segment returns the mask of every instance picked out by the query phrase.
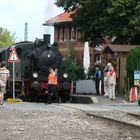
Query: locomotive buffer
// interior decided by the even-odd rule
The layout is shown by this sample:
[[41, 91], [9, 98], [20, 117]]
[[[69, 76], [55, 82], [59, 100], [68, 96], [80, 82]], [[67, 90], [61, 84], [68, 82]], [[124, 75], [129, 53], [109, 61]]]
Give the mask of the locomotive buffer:
[[[11, 52], [9, 56], [8, 62], [12, 62], [13, 64], [13, 99], [15, 99], [15, 62], [19, 62], [20, 60], [17, 53], [15, 48], [13, 47]], [[10, 102], [16, 102], [16, 100], [10, 100], [9, 98]]]

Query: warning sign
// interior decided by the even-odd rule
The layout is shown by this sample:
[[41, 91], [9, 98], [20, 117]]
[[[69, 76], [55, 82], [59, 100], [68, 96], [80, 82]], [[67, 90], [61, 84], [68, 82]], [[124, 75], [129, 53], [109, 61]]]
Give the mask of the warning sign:
[[15, 48], [13, 48], [11, 52], [9, 57], [8, 62], [19, 62], [20, 60], [18, 56]]

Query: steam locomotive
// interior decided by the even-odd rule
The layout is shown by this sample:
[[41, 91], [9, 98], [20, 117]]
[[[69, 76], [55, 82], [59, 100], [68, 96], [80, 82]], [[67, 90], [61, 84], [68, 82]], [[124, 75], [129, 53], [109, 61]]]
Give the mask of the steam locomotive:
[[45, 34], [43, 39], [36, 39], [35, 42], [26, 41], [17, 43], [9, 47], [0, 50], [0, 60], [3, 61], [8, 61], [8, 58], [13, 48], [17, 50], [16, 51], [20, 60], [20, 62], [12, 62], [8, 62], [8, 68], [10, 71], [10, 81], [7, 85], [7, 93], [5, 94], [5, 98], [11, 97], [12, 95], [13, 83], [13, 63], [14, 63], [15, 67], [14, 76], [15, 74], [15, 95], [17, 98], [21, 98], [26, 101], [38, 101], [40, 100], [47, 101], [48, 95], [48, 82], [47, 84], [49, 69], [50, 67], [59, 69], [58, 70], [58, 91], [57, 93], [63, 103], [70, 99], [69, 98], [70, 88], [70, 83], [68, 79], [68, 74], [64, 69], [63, 61], [59, 51], [56, 45], [51, 45], [50, 42], [50, 35], [46, 34]]

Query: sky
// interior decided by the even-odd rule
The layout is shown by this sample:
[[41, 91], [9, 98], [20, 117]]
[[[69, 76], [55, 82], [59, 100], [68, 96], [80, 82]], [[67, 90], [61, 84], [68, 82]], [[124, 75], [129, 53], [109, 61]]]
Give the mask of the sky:
[[24, 41], [25, 27], [25, 23], [28, 23], [28, 40], [30, 41], [34, 41], [36, 37], [37, 38], [43, 38], [43, 34], [46, 33], [51, 33], [51, 42], [53, 42], [53, 29], [42, 25], [45, 21], [53, 17], [54, 17], [63, 12], [64, 11], [60, 8], [59, 8], [54, 4], [55, 0], [0, 0], [0, 27], [5, 28], [12, 34], [15, 34], [15, 40], [16, 42], [20, 41]]

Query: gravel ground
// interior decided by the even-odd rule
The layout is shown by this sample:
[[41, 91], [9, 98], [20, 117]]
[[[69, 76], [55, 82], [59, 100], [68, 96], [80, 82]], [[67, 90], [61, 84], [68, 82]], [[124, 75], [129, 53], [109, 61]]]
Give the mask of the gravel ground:
[[99, 111], [93, 113], [93, 114], [101, 116], [108, 118], [110, 118], [121, 121], [134, 124], [140, 126], [140, 117], [135, 117], [137, 116], [130, 115], [124, 112], [118, 111], [109, 111], [105, 112], [107, 111], [101, 112], [97, 112]]
[[[72, 109], [67, 109], [62, 107], [57, 107], [57, 105], [46, 105], [46, 110], [44, 109], [38, 109], [40, 110], [34, 109], [22, 109], [24, 110], [16, 109], [12, 108], [12, 109], [5, 107], [0, 108], [0, 140], [138, 140], [140, 139], [140, 135], [138, 130], [133, 130], [109, 123], [110, 122], [100, 120], [95, 118], [91, 116], [88, 116], [84, 113], [80, 111]], [[38, 106], [38, 104], [35, 105]]]

